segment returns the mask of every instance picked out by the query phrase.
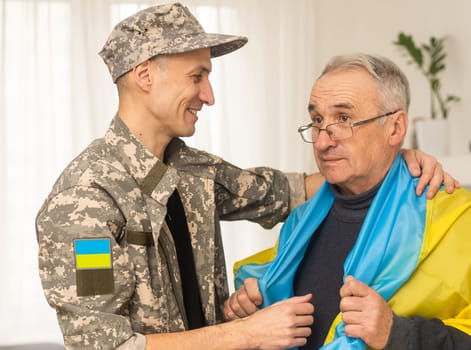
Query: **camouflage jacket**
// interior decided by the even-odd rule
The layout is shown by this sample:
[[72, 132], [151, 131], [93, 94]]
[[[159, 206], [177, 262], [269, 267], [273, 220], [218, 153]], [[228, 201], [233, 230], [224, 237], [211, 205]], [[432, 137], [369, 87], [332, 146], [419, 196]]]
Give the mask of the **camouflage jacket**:
[[219, 220], [248, 219], [268, 228], [285, 219], [291, 209], [304, 199], [303, 174], [285, 174], [269, 168], [240, 169], [211, 154], [188, 147], [179, 139], [173, 140], [166, 150], [168, 160], [165, 164], [150, 153], [131, 133], [119, 118], [115, 116], [104, 138], [95, 141], [69, 164], [57, 181], [37, 216], [36, 225], [39, 248], [39, 267], [42, 284], [49, 304], [55, 308], [66, 346], [70, 349], [145, 349], [145, 334], [186, 330], [186, 320], [175, 248], [171, 234], [165, 222], [167, 199], [176, 187], [179, 191], [184, 207], [190, 234], [205, 318], [208, 326], [222, 321], [221, 310], [228, 293], [224, 256], [220, 231]]

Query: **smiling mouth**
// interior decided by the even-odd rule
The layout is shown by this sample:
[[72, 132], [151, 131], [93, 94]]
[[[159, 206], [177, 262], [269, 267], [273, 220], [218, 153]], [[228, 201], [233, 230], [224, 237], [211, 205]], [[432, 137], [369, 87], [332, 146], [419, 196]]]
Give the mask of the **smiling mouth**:
[[197, 109], [188, 108], [187, 110], [192, 114], [197, 117], [197, 114], [199, 110]]

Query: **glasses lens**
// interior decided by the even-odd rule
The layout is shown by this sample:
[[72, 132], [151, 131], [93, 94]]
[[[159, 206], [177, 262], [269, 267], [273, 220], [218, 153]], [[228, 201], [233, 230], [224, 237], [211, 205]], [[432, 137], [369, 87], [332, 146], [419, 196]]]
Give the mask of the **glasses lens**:
[[304, 141], [310, 143], [314, 142], [313, 141], [313, 131], [315, 132], [314, 128], [309, 125], [307, 125], [298, 129], [303, 140]]
[[311, 127], [307, 127], [303, 132], [303, 137], [306, 142], [313, 142], [313, 128]]
[[352, 137], [352, 128], [350, 123], [346, 122], [341, 122], [327, 125], [325, 129], [320, 129], [317, 127], [310, 125], [303, 126], [298, 129], [303, 141], [310, 143], [315, 143], [317, 140], [321, 131], [325, 131], [328, 135], [332, 141], [346, 139]]
[[350, 138], [352, 135], [352, 130], [349, 122], [342, 122], [341, 123], [337, 123], [326, 126], [326, 130], [332, 141], [333, 140], [340, 140]]

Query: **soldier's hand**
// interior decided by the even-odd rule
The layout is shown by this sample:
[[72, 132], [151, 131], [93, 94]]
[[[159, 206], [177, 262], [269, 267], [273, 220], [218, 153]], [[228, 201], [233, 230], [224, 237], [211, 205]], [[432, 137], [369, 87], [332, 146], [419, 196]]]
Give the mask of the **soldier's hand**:
[[274, 304], [257, 312], [246, 318], [241, 320], [245, 323], [244, 327], [255, 349], [283, 349], [302, 346], [306, 344], [306, 339], [311, 333], [310, 327], [314, 320], [313, 315], [314, 307], [310, 301], [312, 297], [311, 293], [306, 295], [294, 297], [288, 299]]
[[412, 176], [420, 177], [419, 181], [416, 188], [416, 194], [420, 196], [428, 184], [427, 194], [426, 194], [429, 199], [433, 198], [443, 183], [447, 193], [453, 193], [454, 189], [460, 187], [460, 183], [444, 170], [442, 166], [435, 157], [419, 150], [403, 150], [402, 153], [405, 161]]

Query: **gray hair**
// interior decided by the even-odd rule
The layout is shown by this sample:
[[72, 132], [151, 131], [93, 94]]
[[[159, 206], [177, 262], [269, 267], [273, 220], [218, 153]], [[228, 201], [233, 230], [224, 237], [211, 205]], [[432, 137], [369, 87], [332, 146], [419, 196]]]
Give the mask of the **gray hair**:
[[408, 80], [404, 74], [394, 62], [384, 57], [365, 54], [355, 54], [351, 55], [345, 55], [335, 56], [331, 58], [325, 67], [319, 78], [326, 74], [335, 70], [347, 70], [357, 68], [363, 68], [372, 76], [379, 86], [383, 101], [380, 107], [384, 109], [383, 113], [399, 109], [408, 110], [410, 102], [410, 90]]

